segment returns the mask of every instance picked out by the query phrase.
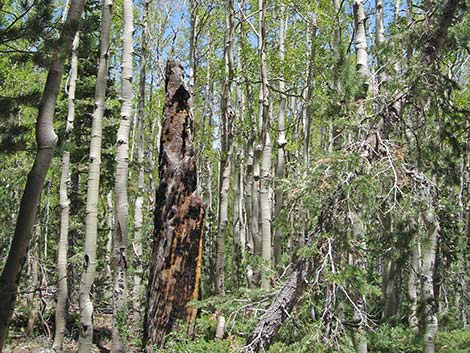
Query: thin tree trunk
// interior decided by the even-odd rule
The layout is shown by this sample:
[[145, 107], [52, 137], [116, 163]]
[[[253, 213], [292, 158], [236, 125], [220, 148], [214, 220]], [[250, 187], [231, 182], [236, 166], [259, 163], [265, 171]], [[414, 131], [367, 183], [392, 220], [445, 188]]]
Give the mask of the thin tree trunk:
[[139, 67], [140, 74], [139, 83], [139, 92], [137, 118], [137, 134], [138, 138], [137, 147], [137, 163], [138, 167], [137, 188], [137, 195], [135, 203], [134, 216], [133, 258], [133, 265], [134, 269], [133, 280], [133, 288], [132, 292], [133, 296], [132, 304], [133, 312], [133, 320], [136, 322], [140, 321], [141, 303], [141, 294], [142, 290], [141, 286], [142, 278], [142, 234], [143, 216], [144, 190], [145, 185], [144, 172], [144, 151], [145, 111], [146, 79], [147, 36], [148, 26], [147, 20], [148, 14], [149, 0], [144, 1], [143, 20], [142, 18], [143, 25], [141, 39], [141, 53]]
[[367, 50], [366, 29], [365, 25], [366, 17], [364, 11], [364, 7], [363, 0], [354, 0], [353, 9], [354, 14], [355, 30], [355, 38], [356, 60], [356, 71], [358, 75], [361, 79], [365, 80], [369, 77], [368, 54]]
[[[367, 96], [369, 72], [368, 59], [368, 52], [367, 48], [364, 6], [362, 0], [355, 0], [353, 7], [355, 30], [356, 68], [357, 76], [364, 81], [365, 92], [359, 96], [357, 112], [358, 119], [362, 119], [366, 112], [366, 107], [363, 98]], [[357, 291], [352, 297], [354, 301], [352, 317], [354, 321], [358, 322], [358, 326], [352, 331], [353, 340], [357, 353], [367, 353], [368, 349], [365, 333], [366, 320], [366, 304], [365, 295]], [[361, 218], [361, 212], [353, 208], [350, 212], [353, 240], [356, 247], [352, 255], [352, 262], [353, 266], [365, 270], [367, 266], [366, 255], [364, 252], [365, 245], [363, 220]]]
[[271, 174], [272, 156], [271, 129], [270, 125], [271, 123], [266, 60], [266, 0], [258, 0], [259, 18], [259, 23], [258, 54], [260, 63], [259, 74], [261, 83], [259, 96], [260, 98], [260, 104], [259, 108], [262, 146], [262, 157], [260, 175], [260, 207], [262, 243], [261, 255], [263, 260], [263, 270], [261, 274], [261, 288], [270, 288], [269, 272], [271, 268], [272, 246], [271, 222], [272, 218], [271, 183], [272, 176]]
[[[114, 224], [114, 210], [113, 193], [111, 189], [107, 194], [106, 200], [107, 206], [107, 227], [108, 231], [106, 244], [105, 265], [106, 278], [109, 282], [108, 283], [112, 283], [112, 271], [111, 267], [112, 251], [112, 247]], [[109, 290], [109, 294], [112, 295], [111, 291], [108, 285], [106, 286]]]
[[96, 271], [96, 252], [97, 230], [98, 198], [99, 193], [102, 137], [102, 121], [105, 109], [105, 96], [106, 92], [109, 63], [109, 54], [112, 5], [112, 0], [102, 0], [102, 10], [100, 40], [100, 53], [94, 98], [95, 106], [92, 118], [92, 125], [89, 158], [89, 165], [86, 208], [84, 253], [83, 268], [79, 291], [80, 317], [80, 332], [78, 353], [90, 353], [92, 348], [93, 326], [93, 304], [91, 300], [91, 293]]
[[167, 65], [165, 109], [163, 118], [159, 165], [159, 183], [156, 200], [154, 241], [150, 268], [143, 341], [146, 352], [153, 352], [154, 348], [164, 346], [166, 334], [177, 328], [178, 320], [182, 320], [186, 325], [188, 334], [192, 335], [197, 311], [196, 308], [188, 306], [188, 302], [199, 297], [200, 290], [202, 251], [202, 233], [204, 213], [204, 207], [197, 191], [195, 152], [193, 146], [193, 117], [189, 103], [190, 94], [183, 80], [183, 70], [181, 64], [170, 60]]
[[190, 25], [191, 29], [190, 36], [190, 51], [189, 56], [190, 60], [189, 69], [189, 90], [192, 98], [194, 99], [195, 95], [196, 75], [196, 56], [197, 38], [196, 34], [199, 22], [198, 10], [199, 8], [199, 0], [190, 0]]
[[[340, 16], [342, 4], [341, 0], [333, 0], [333, 4], [336, 14], [334, 24], [334, 35], [332, 45], [332, 49], [334, 57], [333, 74], [333, 88], [340, 96], [342, 91], [341, 78], [340, 73], [343, 60], [343, 53], [341, 47], [341, 25]], [[331, 118], [330, 123], [328, 130], [328, 152], [332, 153], [334, 150], [338, 150], [341, 145], [341, 127], [338, 126], [334, 120], [334, 118]]]
[[[244, 353], [255, 353], [267, 350], [273, 338], [286, 318], [290, 317], [291, 312], [302, 294], [308, 286], [311, 278], [315, 270], [315, 263], [318, 263], [322, 255], [323, 249], [321, 249], [314, 257], [302, 257], [297, 259], [292, 265], [292, 271], [289, 275], [283, 287], [277, 293], [273, 301], [269, 307], [261, 317], [252, 333], [249, 337], [246, 345], [240, 351]], [[338, 193], [342, 189], [338, 189], [336, 193], [324, 204], [317, 219], [317, 223], [313, 232], [313, 236], [309, 238], [309, 243], [306, 245], [312, 245], [313, 241], [322, 233], [328, 230], [334, 209], [334, 205], [338, 202]]]
[[[233, 198], [234, 202], [233, 213], [233, 268], [235, 271], [235, 285], [242, 285], [244, 276], [243, 271], [241, 266], [244, 261], [245, 257], [246, 242], [245, 215], [244, 211], [245, 207], [244, 192], [244, 178], [245, 160], [242, 156], [243, 152], [243, 146], [237, 146], [238, 151], [236, 160], [234, 164], [234, 172], [235, 178], [234, 183]], [[241, 82], [241, 77], [239, 76], [236, 81], [236, 114], [238, 121], [243, 122], [245, 118], [245, 105], [246, 103], [245, 96]], [[237, 72], [240, 73], [243, 71], [243, 65], [241, 52], [243, 37], [243, 32], [240, 28], [240, 35], [237, 47]], [[240, 8], [244, 4], [239, 4]]]
[[54, 338], [53, 349], [57, 351], [62, 351], [64, 337], [66, 324], [68, 292], [67, 279], [67, 260], [68, 242], [70, 201], [68, 197], [68, 184], [70, 180], [70, 156], [69, 147], [70, 139], [69, 137], [73, 128], [75, 117], [75, 96], [78, 66], [78, 60], [77, 51], [79, 43], [79, 32], [77, 32], [74, 39], [72, 49], [72, 56], [68, 92], [68, 110], [66, 127], [65, 131], [66, 137], [66, 145], [62, 159], [62, 166], [59, 195], [59, 200], [61, 212], [60, 217], [60, 231], [58, 248], [57, 253], [57, 263], [58, 287], [57, 301], [55, 313], [55, 334]]
[[53, 128], [53, 120], [57, 98], [59, 94], [65, 59], [72, 46], [72, 42], [77, 30], [78, 24], [84, 5], [85, 0], [72, 0], [68, 14], [59, 41], [61, 47], [57, 50], [48, 72], [46, 82], [41, 101], [36, 127], [37, 151], [35, 161], [27, 180], [21, 201], [14, 233], [9, 253], [0, 278], [0, 298], [4, 298], [0, 302], [0, 352], [3, 348], [7, 336], [9, 323], [12, 317], [17, 296], [19, 281], [26, 256], [27, 249], [30, 242], [32, 229], [35, 221], [42, 187], [53, 156], [57, 141], [57, 137]]
[[[122, 353], [126, 351], [127, 340], [126, 336], [128, 315], [128, 290], [127, 277], [128, 259], [127, 255], [129, 214], [128, 193], [127, 187], [129, 176], [129, 137], [130, 127], [133, 115], [133, 89], [132, 85], [133, 71], [133, 7], [132, 0], [123, 0], [123, 17], [124, 25], [122, 37], [123, 45], [121, 69], [121, 98], [122, 102], [120, 116], [120, 123], [117, 135], [116, 152], [115, 209], [116, 213], [113, 237], [113, 310], [112, 353]], [[139, 143], [143, 144], [143, 135], [139, 138]], [[143, 180], [139, 180], [139, 184], [143, 190]], [[143, 162], [143, 149], [139, 159]], [[139, 126], [140, 132], [143, 134], [143, 127]]]
[[28, 257], [29, 269], [28, 273], [28, 277], [30, 281], [29, 286], [29, 291], [26, 297], [28, 313], [28, 319], [26, 331], [26, 335], [29, 337], [33, 336], [34, 327], [36, 322], [37, 312], [37, 308], [34, 303], [34, 298], [38, 287], [39, 279], [39, 241], [41, 233], [41, 227], [39, 223], [35, 225], [34, 230], [35, 236], [34, 234], [33, 246], [29, 253]]
[[[380, 46], [382, 46], [385, 41], [384, 18], [384, 4], [383, 0], [376, 0], [376, 20], [375, 39], [375, 43], [380, 51]], [[381, 67], [383, 65], [383, 61], [380, 55], [377, 59], [379, 70], [377, 88], [381, 89], [380, 88], [386, 80], [385, 68]]]
[[[357, 327], [353, 331], [353, 340], [357, 353], [367, 353], [368, 349], [367, 344], [367, 340], [365, 335], [366, 319], [367, 321], [366, 312], [366, 302], [365, 295], [359, 292], [359, 290], [354, 290], [351, 296], [354, 302], [353, 305], [352, 316], [353, 322], [357, 323]], [[353, 247], [355, 248], [354, 252], [350, 255], [350, 263], [351, 267], [361, 270], [364, 272], [366, 271], [366, 255], [364, 252], [366, 246], [364, 236], [365, 230], [361, 215], [355, 210], [350, 211], [350, 220], [352, 229]]]
[[[256, 257], [261, 257], [262, 253], [262, 238], [260, 230], [260, 168], [261, 146], [257, 145], [253, 148], [250, 146], [253, 156], [253, 173], [251, 192], [252, 208], [251, 206], [252, 215], [250, 222], [253, 244], [253, 255]], [[259, 266], [253, 269], [251, 284], [253, 288], [260, 286], [260, 271]]]
[[[285, 82], [282, 68], [285, 64], [285, 44], [287, 21], [285, 4], [281, 2], [279, 32], [279, 58], [281, 62], [281, 67], [279, 85], [280, 96], [278, 118], [278, 129], [279, 133], [277, 143], [276, 181], [278, 185], [275, 191], [275, 202], [274, 219], [278, 218], [283, 207], [283, 193], [280, 187], [280, 184], [285, 174], [285, 164], [284, 147], [287, 143], [285, 129], [285, 111], [286, 107]], [[282, 253], [282, 229], [279, 227], [275, 229], [273, 243], [273, 249], [274, 261], [276, 265], [280, 264]]]
[[231, 105], [232, 83], [234, 76], [233, 55], [234, 57], [234, 44], [235, 16], [233, 0], [226, 0], [225, 7], [225, 40], [224, 57], [225, 77], [223, 85], [223, 90], [221, 102], [222, 124], [220, 169], [219, 192], [218, 223], [217, 248], [216, 271], [216, 293], [222, 296], [225, 292], [224, 280], [225, 258], [225, 243], [228, 221], [228, 196], [230, 185], [231, 162], [233, 149], [233, 123], [235, 116], [235, 112]]
[[148, 104], [150, 108], [149, 111], [150, 133], [148, 140], [148, 151], [147, 155], [148, 173], [148, 204], [149, 210], [154, 209], [155, 203], [155, 194], [154, 171], [155, 162], [154, 159], [154, 147], [155, 145], [154, 140], [156, 135], [159, 135], [155, 133], [157, 123], [156, 122], [156, 118], [157, 117], [153, 118], [153, 108], [152, 110], [153, 102], [153, 93], [154, 77], [154, 73], [152, 69], [151, 74], [149, 95]]
[[417, 238], [413, 240], [417, 243], [412, 245], [412, 251], [411, 262], [409, 268], [409, 274], [407, 286], [408, 298], [410, 306], [408, 320], [408, 324], [411, 330], [417, 333], [418, 329], [418, 276], [421, 271], [420, 260], [420, 242]]
[[233, 281], [236, 287], [237, 286], [241, 285], [241, 278], [239, 269], [242, 262], [242, 247], [244, 246], [244, 242], [242, 243], [241, 235], [242, 229], [242, 218], [241, 209], [242, 195], [243, 191], [241, 187], [242, 177], [242, 165], [240, 155], [239, 153], [235, 159], [233, 175], [234, 173], [233, 201], [233, 211], [232, 215], [233, 225], [233, 252], [232, 261]]
[[[437, 247], [440, 227], [438, 219], [432, 204], [423, 215], [423, 222], [426, 229], [425, 238], [422, 243], [422, 298], [424, 305], [424, 353], [435, 353], [435, 342], [438, 329], [438, 324], [436, 300], [434, 292], [434, 272], [437, 254]], [[432, 197], [429, 202], [432, 202]]]

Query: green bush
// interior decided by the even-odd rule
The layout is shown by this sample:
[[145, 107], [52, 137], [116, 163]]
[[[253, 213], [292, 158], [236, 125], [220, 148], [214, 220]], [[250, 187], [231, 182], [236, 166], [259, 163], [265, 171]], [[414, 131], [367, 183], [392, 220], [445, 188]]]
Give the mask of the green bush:
[[370, 352], [379, 353], [422, 353], [422, 345], [420, 339], [416, 337], [414, 333], [410, 330], [400, 326], [392, 327], [385, 325], [379, 327], [376, 331], [368, 335], [368, 347]]
[[439, 332], [436, 339], [436, 350], [441, 353], [461, 353], [470, 352], [470, 330], [455, 330], [447, 332]]

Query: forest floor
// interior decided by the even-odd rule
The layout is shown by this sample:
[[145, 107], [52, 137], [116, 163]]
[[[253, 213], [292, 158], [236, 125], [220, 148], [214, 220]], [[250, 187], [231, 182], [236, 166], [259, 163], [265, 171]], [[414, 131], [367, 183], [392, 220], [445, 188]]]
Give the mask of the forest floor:
[[[37, 334], [37, 336], [29, 337], [25, 334], [24, 330], [18, 330], [15, 328], [16, 335], [11, 332], [3, 351], [3, 353], [52, 353], [56, 352], [52, 349], [53, 337], [53, 331], [49, 336], [42, 332]], [[112, 318], [111, 314], [99, 313], [94, 319], [94, 332], [92, 353], [108, 353], [111, 351], [112, 323]], [[78, 352], [78, 337], [72, 338], [66, 335], [64, 339], [64, 343], [63, 352]], [[141, 351], [132, 339], [136, 337], [140, 333], [130, 333], [130, 338], [127, 353], [137, 353]], [[73, 336], [78, 336], [78, 332], [74, 332]], [[13, 320], [12, 326], [16, 326]]]

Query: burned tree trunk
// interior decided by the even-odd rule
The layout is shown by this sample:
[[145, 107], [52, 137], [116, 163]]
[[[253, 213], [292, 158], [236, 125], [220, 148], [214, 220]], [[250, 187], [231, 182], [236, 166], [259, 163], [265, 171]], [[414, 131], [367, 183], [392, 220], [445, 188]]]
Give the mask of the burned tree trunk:
[[163, 346], [165, 342], [165, 335], [175, 329], [179, 319], [187, 325], [187, 333], [192, 334], [197, 309], [187, 306], [188, 302], [198, 298], [200, 290], [200, 284], [202, 249], [202, 233], [204, 209], [201, 199], [196, 190], [197, 185], [195, 152], [193, 146], [193, 118], [189, 103], [190, 93], [183, 80], [183, 68], [177, 61], [168, 61], [166, 73], [166, 93], [159, 158], [159, 182], [156, 199], [154, 240], [149, 279], [144, 330], [144, 346], [147, 352], [152, 352], [154, 348]]

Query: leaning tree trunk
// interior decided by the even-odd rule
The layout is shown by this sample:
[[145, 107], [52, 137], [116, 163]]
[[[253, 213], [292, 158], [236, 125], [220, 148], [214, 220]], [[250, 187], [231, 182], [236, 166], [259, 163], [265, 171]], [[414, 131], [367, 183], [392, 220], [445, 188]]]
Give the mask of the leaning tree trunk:
[[[68, 242], [70, 201], [68, 197], [68, 189], [70, 162], [70, 157], [69, 146], [66, 145], [62, 159], [62, 167], [59, 191], [60, 217], [60, 231], [57, 255], [57, 268], [58, 282], [57, 286], [58, 290], [57, 301], [55, 313], [55, 334], [54, 338], [53, 349], [57, 351], [62, 351], [63, 342], [66, 324], [68, 288], [67, 283], [67, 258]], [[66, 136], [65, 144], [70, 143], [70, 136], [73, 127], [75, 116], [75, 96], [78, 66], [78, 59], [77, 52], [79, 41], [79, 32], [77, 32], [73, 41], [71, 67], [70, 72], [68, 94], [68, 108], [66, 128], [65, 132]]]
[[[305, 290], [309, 285], [316, 268], [316, 264], [320, 262], [321, 257], [324, 256], [325, 249], [321, 248], [313, 257], [299, 257], [292, 265], [293, 269], [282, 288], [278, 290], [276, 296], [271, 304], [261, 317], [252, 333], [248, 338], [246, 346], [242, 347], [240, 351], [244, 353], [252, 353], [263, 352], [267, 349], [286, 318], [291, 317], [291, 313], [294, 307]], [[321, 211], [317, 218], [317, 223], [311, 237], [308, 238], [307, 246], [313, 246], [315, 239], [329, 229], [335, 205], [338, 201], [342, 191], [339, 187], [334, 194], [328, 199], [321, 209]]]
[[49, 69], [47, 78], [41, 101], [36, 127], [37, 152], [34, 164], [29, 174], [22, 197], [17, 219], [16, 226], [9, 253], [0, 278], [0, 332], [0, 352], [7, 337], [9, 323], [12, 317], [18, 292], [18, 286], [31, 237], [32, 230], [36, 217], [42, 187], [53, 156], [57, 141], [57, 137], [53, 128], [53, 120], [57, 98], [59, 94], [65, 59], [72, 46], [73, 39], [77, 30], [79, 20], [86, 0], [72, 0], [68, 14], [59, 41], [60, 49], [55, 51], [55, 55]]
[[165, 335], [178, 327], [178, 319], [187, 325], [187, 333], [192, 335], [197, 309], [188, 306], [188, 302], [198, 298], [200, 291], [202, 248], [202, 235], [204, 208], [200, 197], [196, 190], [197, 185], [195, 152], [193, 146], [193, 117], [189, 103], [190, 93], [183, 79], [183, 69], [180, 63], [169, 60], [166, 71], [166, 93], [159, 158], [159, 183], [156, 200], [154, 238], [149, 277], [143, 341], [146, 352], [151, 353], [155, 347], [162, 347], [165, 342]]
[[311, 277], [314, 266], [314, 261], [310, 259], [304, 259], [295, 265], [295, 268], [288, 278], [286, 282], [275, 298], [271, 305], [262, 316], [253, 332], [248, 339], [248, 344], [242, 348], [241, 352], [246, 353], [254, 353], [267, 350], [273, 338], [286, 318], [289, 317], [292, 310], [303, 292], [309, 283], [307, 279]]
[[94, 97], [95, 103], [95, 109], [93, 113], [91, 135], [89, 158], [89, 167], [87, 191], [84, 252], [83, 271], [80, 284], [79, 296], [80, 308], [80, 324], [79, 353], [90, 353], [92, 347], [93, 325], [92, 317], [93, 313], [93, 304], [91, 300], [91, 292], [96, 270], [96, 252], [97, 230], [98, 201], [100, 178], [101, 153], [102, 133], [102, 120], [105, 108], [105, 99], [109, 62], [109, 53], [111, 21], [112, 0], [102, 0], [102, 14], [100, 40], [100, 56]]
[[[132, 0], [123, 0], [123, 12], [124, 26], [122, 38], [123, 42], [121, 73], [121, 98], [122, 102], [120, 116], [120, 123], [117, 135], [116, 150], [115, 212], [116, 216], [113, 237], [113, 317], [112, 340], [112, 353], [124, 353], [126, 349], [126, 335], [128, 314], [127, 303], [128, 292], [127, 275], [128, 260], [127, 255], [129, 212], [128, 193], [127, 188], [129, 176], [129, 134], [133, 108], [133, 89], [132, 85], [133, 69], [133, 11]], [[143, 162], [143, 156], [140, 161]]]

